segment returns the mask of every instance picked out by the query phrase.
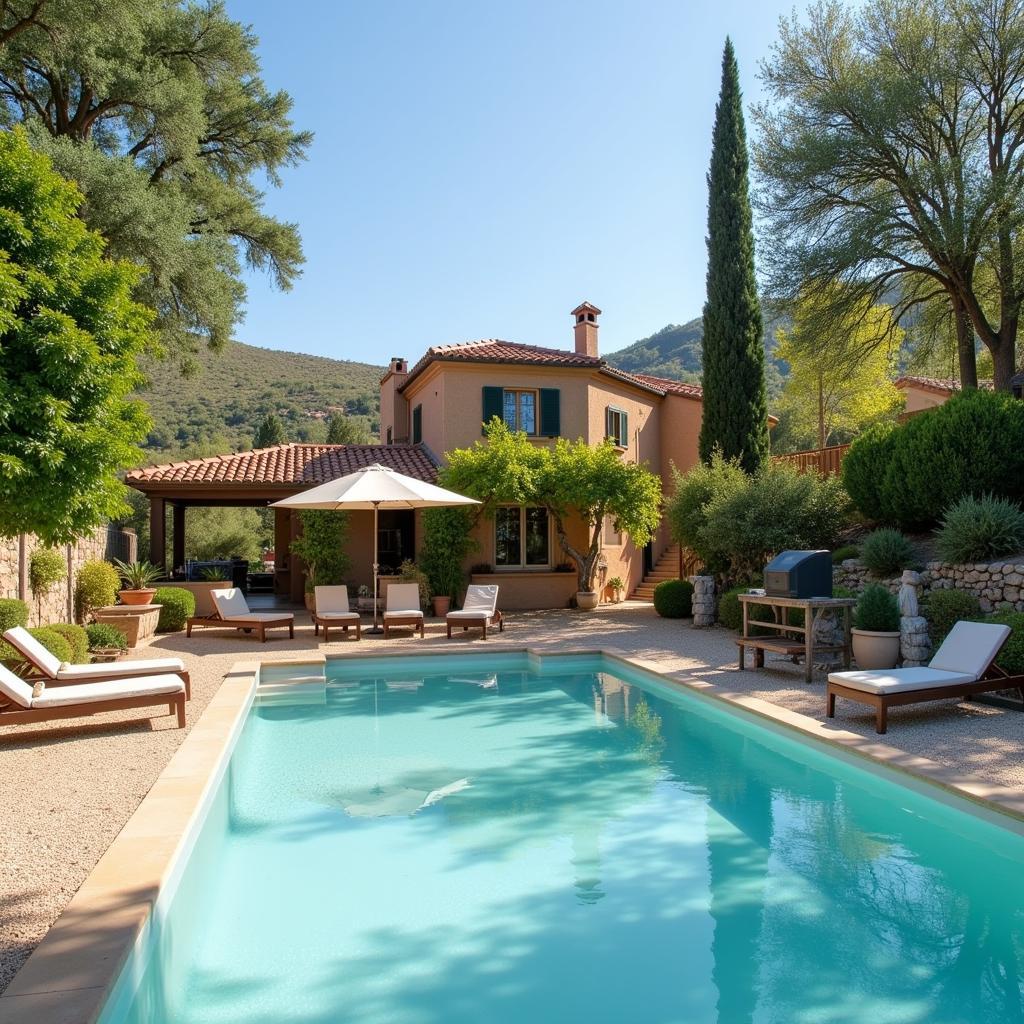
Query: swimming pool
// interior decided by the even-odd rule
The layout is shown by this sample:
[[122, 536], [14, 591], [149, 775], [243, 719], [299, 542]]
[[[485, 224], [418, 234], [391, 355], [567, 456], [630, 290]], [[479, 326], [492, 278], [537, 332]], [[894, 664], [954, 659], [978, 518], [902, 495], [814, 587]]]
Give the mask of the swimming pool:
[[1024, 1020], [1024, 838], [617, 663], [594, 657], [529, 658], [525, 655], [339, 660], [295, 687], [266, 688], [251, 711], [179, 876], [166, 888], [152, 930], [125, 971], [101, 1019], [103, 1024], [269, 1022], [404, 1024], [534, 1021], [911, 1024], [979, 1024]]

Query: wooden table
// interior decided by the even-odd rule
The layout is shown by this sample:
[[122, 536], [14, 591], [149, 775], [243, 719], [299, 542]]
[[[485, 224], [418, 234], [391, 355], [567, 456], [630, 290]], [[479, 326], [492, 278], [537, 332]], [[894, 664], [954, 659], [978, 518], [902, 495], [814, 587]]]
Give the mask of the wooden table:
[[[802, 655], [805, 661], [805, 682], [811, 681], [815, 653], [842, 653], [843, 669], [849, 669], [851, 656], [851, 611], [856, 603], [856, 599], [819, 597], [805, 599], [741, 593], [738, 597], [742, 607], [743, 617], [742, 636], [736, 640], [739, 650], [739, 669], [745, 669], [745, 651], [748, 646], [755, 651], [755, 668], [763, 668], [765, 650], [792, 656], [794, 661]], [[842, 611], [844, 642], [840, 645], [814, 644], [814, 626], [826, 611]], [[751, 618], [751, 605], [771, 607], [774, 620], [770, 622]], [[804, 625], [796, 625], [789, 622], [789, 611], [792, 607], [804, 610]], [[775, 630], [775, 634], [764, 636], [751, 636], [749, 629], [753, 626]]]

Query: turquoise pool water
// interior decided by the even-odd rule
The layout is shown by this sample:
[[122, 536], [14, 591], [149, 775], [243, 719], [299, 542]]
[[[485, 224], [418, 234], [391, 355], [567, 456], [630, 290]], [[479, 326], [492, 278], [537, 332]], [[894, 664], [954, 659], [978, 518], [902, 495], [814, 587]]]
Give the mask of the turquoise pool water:
[[533, 674], [524, 656], [335, 662], [326, 685], [303, 687], [296, 703], [254, 706], [174, 896], [134, 968], [139, 986], [126, 977], [103, 1023], [499, 1024], [582, 1021], [639, 1024], [1004, 1024], [1024, 1019], [1024, 838], [627, 670], [610, 675], [598, 659], [555, 659]]

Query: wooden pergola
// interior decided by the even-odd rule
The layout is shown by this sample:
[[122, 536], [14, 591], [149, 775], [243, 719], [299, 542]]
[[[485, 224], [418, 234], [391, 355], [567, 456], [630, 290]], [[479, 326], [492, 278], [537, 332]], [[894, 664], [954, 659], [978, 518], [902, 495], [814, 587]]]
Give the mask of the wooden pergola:
[[[407, 475], [430, 482], [436, 481], [437, 464], [431, 452], [421, 445], [327, 445], [290, 443], [262, 449], [153, 466], [128, 472], [124, 482], [148, 496], [150, 507], [150, 561], [168, 571], [185, 565], [185, 520], [188, 507], [265, 507], [278, 500], [378, 462]], [[291, 544], [301, 531], [298, 514], [286, 509], [274, 509], [274, 593], [300, 603], [303, 599], [304, 585], [302, 560], [291, 552]], [[171, 506], [171, 561], [167, 565], [166, 507]]]

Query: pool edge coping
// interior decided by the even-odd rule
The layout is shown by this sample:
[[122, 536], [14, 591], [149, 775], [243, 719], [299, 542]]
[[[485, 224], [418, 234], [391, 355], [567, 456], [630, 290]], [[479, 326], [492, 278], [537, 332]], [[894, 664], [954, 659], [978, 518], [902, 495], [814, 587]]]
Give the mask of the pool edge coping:
[[[0, 997], [0, 1024], [95, 1024], [148, 921], [164, 884], [174, 871], [211, 784], [226, 759], [256, 692], [261, 661], [253, 657], [235, 663], [146, 795]], [[615, 647], [548, 649], [497, 643], [487, 649], [494, 654], [524, 654], [531, 659], [595, 656], [649, 674], [662, 682], [771, 725], [774, 731], [805, 738], [867, 768], [880, 767], [925, 785], [924, 792], [939, 800], [942, 792], [982, 812], [982, 816], [1020, 833], [1024, 818], [1024, 798], [1015, 791], [855, 733], [826, 727], [825, 723], [757, 697], [732, 692], [700, 677], [700, 669], [666, 671], [658, 662]], [[268, 663], [274, 666], [324, 664], [331, 660], [409, 657], [409, 653], [359, 652], [335, 656], [305, 656]], [[456, 657], [483, 653], [478, 650], [433, 649], [412, 655]]]

